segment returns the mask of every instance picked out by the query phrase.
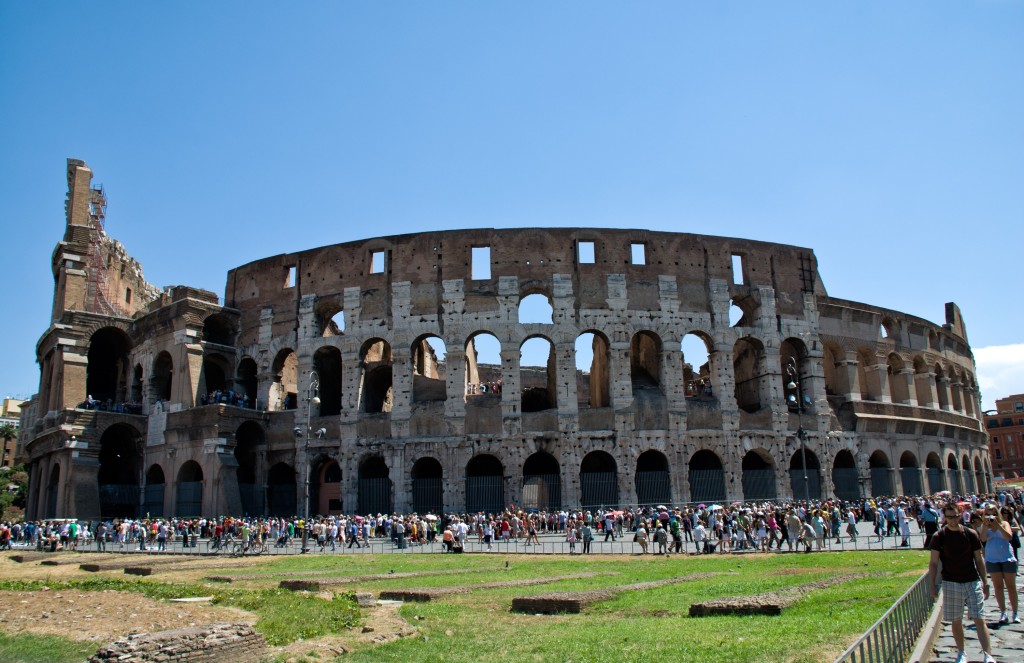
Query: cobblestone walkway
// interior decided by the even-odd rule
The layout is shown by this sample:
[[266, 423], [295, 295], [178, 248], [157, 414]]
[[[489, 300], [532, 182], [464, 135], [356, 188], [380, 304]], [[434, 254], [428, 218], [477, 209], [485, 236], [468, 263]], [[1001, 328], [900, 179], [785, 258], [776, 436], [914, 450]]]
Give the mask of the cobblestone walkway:
[[[992, 640], [992, 654], [999, 663], [1018, 663], [1024, 661], [1024, 624], [1011, 624], [998, 625], [999, 611], [994, 594], [990, 591], [990, 597], [985, 603], [985, 617]], [[950, 624], [946, 623], [933, 648], [932, 656], [929, 660], [934, 663], [952, 663], [956, 657], [956, 648]], [[965, 610], [965, 650], [969, 661], [982, 661], [982, 653], [973, 622], [967, 620]], [[1021, 582], [1022, 578], [1018, 577], [1018, 593], [1024, 593], [1024, 586]], [[1024, 610], [1021, 615], [1024, 619]]]

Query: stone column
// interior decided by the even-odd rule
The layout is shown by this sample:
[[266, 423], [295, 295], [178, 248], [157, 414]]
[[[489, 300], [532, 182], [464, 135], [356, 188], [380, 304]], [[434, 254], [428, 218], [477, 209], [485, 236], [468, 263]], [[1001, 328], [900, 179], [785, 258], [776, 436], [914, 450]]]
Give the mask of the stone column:
[[723, 431], [737, 431], [739, 427], [739, 415], [737, 402], [735, 396], [735, 377], [733, 371], [733, 347], [727, 342], [718, 342], [714, 351], [709, 356], [709, 368], [712, 391], [719, 404], [722, 418]]
[[923, 391], [924, 401], [918, 395], [918, 407], [937, 408], [937, 402], [938, 404], [936, 377], [934, 373], [930, 372], [914, 373], [915, 396]]
[[847, 353], [846, 359], [837, 362], [837, 371], [846, 376], [845, 385], [848, 390], [846, 394], [843, 394], [847, 401], [861, 401], [861, 388], [858, 368], [859, 364], [856, 358], [856, 353]]
[[506, 435], [516, 435], [520, 433], [522, 428], [521, 409], [522, 387], [520, 376], [520, 347], [514, 342], [502, 341], [500, 354], [502, 362], [502, 377], [503, 385], [501, 397], [501, 405], [504, 431]]
[[940, 378], [936, 377], [936, 389], [938, 396], [937, 402], [940, 408], [946, 411], [952, 411], [952, 407], [950, 389], [950, 382], [948, 378], [942, 377]]
[[868, 382], [868, 392], [876, 401], [886, 403], [891, 402], [890, 393], [888, 387], [888, 364], [886, 363], [865, 366], [865, 372]]
[[902, 400], [902, 403], [911, 406], [917, 406], [915, 374], [912, 368], [906, 368], [900, 370], [897, 374], [892, 377], [894, 381], [899, 380], [901, 385], [905, 385], [906, 399]]

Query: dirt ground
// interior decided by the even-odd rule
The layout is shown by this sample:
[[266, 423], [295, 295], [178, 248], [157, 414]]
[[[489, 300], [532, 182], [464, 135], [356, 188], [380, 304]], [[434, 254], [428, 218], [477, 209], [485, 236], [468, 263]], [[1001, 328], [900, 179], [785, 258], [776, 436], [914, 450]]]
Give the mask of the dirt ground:
[[[219, 622], [256, 622], [256, 616], [244, 610], [205, 603], [180, 603], [151, 599], [140, 595], [109, 590], [94, 592], [44, 589], [36, 592], [0, 592], [0, 630], [9, 633], [28, 633], [59, 636], [74, 640], [93, 642], [99, 647], [131, 633], [153, 632]], [[322, 660], [343, 654], [353, 646], [388, 642], [397, 638], [414, 636], [417, 630], [399, 616], [397, 604], [362, 608], [363, 626], [342, 633], [271, 649], [271, 653], [289, 659], [314, 654]], [[0, 575], [8, 579], [43, 580], [52, 577], [94, 577], [98, 575], [79, 570], [76, 565], [45, 567], [36, 562], [17, 564], [4, 555], [0, 560]], [[163, 568], [154, 579], [170, 581], [195, 581], [209, 569], [223, 567], [224, 560], [211, 559], [206, 563], [200, 560], [189, 562], [179, 571]], [[258, 561], [240, 560], [234, 567], [259, 566]], [[101, 560], [95, 557], [83, 558], [81, 562]]]

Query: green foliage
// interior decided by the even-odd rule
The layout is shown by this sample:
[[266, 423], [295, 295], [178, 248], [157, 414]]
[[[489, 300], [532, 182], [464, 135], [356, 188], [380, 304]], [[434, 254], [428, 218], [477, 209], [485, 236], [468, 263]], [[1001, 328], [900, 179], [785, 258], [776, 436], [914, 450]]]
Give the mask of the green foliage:
[[[19, 464], [5, 470], [0, 470], [0, 520], [20, 520], [23, 515], [28, 489], [28, 475], [24, 466]], [[0, 426], [0, 433], [2, 433], [2, 426]]]

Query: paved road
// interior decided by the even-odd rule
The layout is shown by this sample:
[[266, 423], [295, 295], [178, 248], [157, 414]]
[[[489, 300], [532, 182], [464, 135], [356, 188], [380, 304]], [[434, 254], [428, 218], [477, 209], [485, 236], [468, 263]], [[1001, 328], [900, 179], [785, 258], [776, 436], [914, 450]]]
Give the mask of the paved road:
[[[992, 654], [999, 663], [1007, 663], [1024, 661], [1024, 624], [1010, 624], [1000, 625], [996, 623], [999, 618], [999, 612], [994, 593], [990, 592], [990, 598], [986, 601], [984, 615], [987, 621], [992, 641]], [[942, 632], [936, 640], [930, 661], [934, 663], [952, 663], [956, 657], [956, 649], [950, 625], [944, 623]], [[973, 624], [968, 619], [965, 623], [966, 651], [969, 661], [982, 661], [982, 653]], [[1024, 585], [1018, 577], [1018, 591], [1024, 593]]]
[[[467, 553], [537, 554], [570, 554], [570, 547], [561, 534], [540, 534], [540, 545], [527, 545], [524, 541], [493, 543], [491, 551], [472, 534], [469, 539]], [[388, 539], [371, 539], [369, 546], [347, 548], [337, 544], [334, 551], [328, 546], [323, 552], [311, 541], [311, 554], [349, 554], [386, 553], [399, 554], [442, 553], [441, 542], [422, 545], [409, 545], [401, 549]], [[885, 537], [881, 541], [872, 532], [872, 523], [859, 523], [857, 540], [851, 542], [848, 536], [842, 536], [838, 545], [833, 538], [827, 541], [825, 549], [836, 551], [876, 550], [900, 550], [901, 537]], [[598, 533], [592, 547], [592, 554], [641, 554], [641, 547], [632, 541], [633, 532], [626, 532], [624, 536], [606, 542], [603, 533]], [[196, 548], [185, 548], [179, 540], [167, 545], [168, 553], [205, 553], [211, 550], [211, 541], [202, 538]], [[301, 541], [293, 540], [288, 547], [278, 548], [270, 545], [270, 554], [298, 554], [301, 547]], [[909, 543], [911, 548], [922, 549], [924, 536], [914, 523]], [[693, 542], [684, 542], [684, 552], [695, 553], [697, 548]], [[119, 550], [116, 544], [107, 544], [107, 552], [115, 552]], [[652, 543], [649, 547], [649, 552], [657, 552], [657, 545]], [[582, 543], [576, 543], [576, 553], [582, 553]], [[95, 551], [97, 547], [93, 544], [82, 549]], [[126, 550], [137, 551], [138, 545], [125, 547]], [[25, 549], [16, 543], [14, 549]], [[922, 573], [927, 565], [923, 562]]]

